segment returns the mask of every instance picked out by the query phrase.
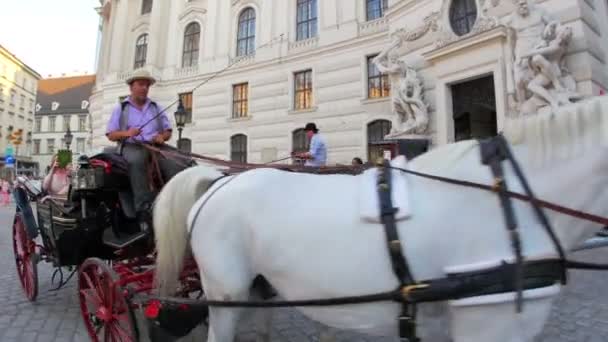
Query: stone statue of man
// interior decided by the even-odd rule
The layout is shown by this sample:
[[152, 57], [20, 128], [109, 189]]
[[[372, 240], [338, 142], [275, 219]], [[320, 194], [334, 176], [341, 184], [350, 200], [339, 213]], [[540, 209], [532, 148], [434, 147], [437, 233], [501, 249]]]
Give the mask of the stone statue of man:
[[509, 39], [512, 46], [514, 58], [513, 63], [513, 67], [516, 97], [517, 102], [521, 104], [528, 98], [527, 85], [534, 77], [534, 73], [530, 67], [530, 59], [529, 52], [533, 50], [546, 28], [546, 26], [555, 21], [547, 12], [532, 4], [530, 0], [515, 0], [517, 6], [516, 10], [509, 16], [505, 19], [504, 23], [509, 29]]

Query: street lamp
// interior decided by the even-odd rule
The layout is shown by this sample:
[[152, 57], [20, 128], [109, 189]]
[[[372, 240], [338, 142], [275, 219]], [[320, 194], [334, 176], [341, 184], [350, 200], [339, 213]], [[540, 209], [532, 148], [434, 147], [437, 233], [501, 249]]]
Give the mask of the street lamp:
[[70, 127], [68, 126], [67, 130], [64, 136], [64, 139], [66, 144], [67, 150], [70, 150], [70, 146], [72, 142], [73, 138], [73, 136], [70, 130]]
[[177, 111], [173, 114], [175, 115], [176, 125], [178, 129], [178, 139], [177, 146], [179, 150], [182, 150], [182, 131], [186, 123], [188, 113], [186, 111], [183, 105], [183, 103], [181, 97], [180, 98], [178, 104]]

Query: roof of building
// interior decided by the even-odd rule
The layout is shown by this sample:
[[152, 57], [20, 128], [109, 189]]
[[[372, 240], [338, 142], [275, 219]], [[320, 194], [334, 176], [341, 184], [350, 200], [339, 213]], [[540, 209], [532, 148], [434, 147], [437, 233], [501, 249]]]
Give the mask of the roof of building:
[[41, 75], [32, 68], [26, 64], [20, 59], [6, 48], [0, 44], [0, 53], [2, 53], [10, 59], [12, 59], [15, 63], [19, 65], [23, 68], [25, 69], [35, 77], [38, 79], [42, 79]]
[[[88, 112], [88, 102], [91, 95], [96, 79], [95, 75], [80, 76], [53, 78], [43, 79], [38, 82], [38, 90], [36, 102], [36, 115], [61, 114], [84, 113]], [[83, 106], [83, 101], [86, 101], [86, 106]]]

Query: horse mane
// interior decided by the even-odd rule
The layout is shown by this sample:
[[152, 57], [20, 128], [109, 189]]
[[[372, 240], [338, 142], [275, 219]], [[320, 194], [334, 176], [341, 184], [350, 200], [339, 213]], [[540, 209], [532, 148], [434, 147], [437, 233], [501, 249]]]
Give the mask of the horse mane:
[[551, 111], [542, 111], [538, 114], [513, 118], [506, 118], [505, 127], [503, 134], [513, 146], [526, 145], [529, 151], [529, 158], [532, 165], [541, 166], [551, 161], [570, 159], [594, 148], [605, 146], [608, 142], [608, 96], [594, 97], [584, 101], [562, 107], [555, 112]]

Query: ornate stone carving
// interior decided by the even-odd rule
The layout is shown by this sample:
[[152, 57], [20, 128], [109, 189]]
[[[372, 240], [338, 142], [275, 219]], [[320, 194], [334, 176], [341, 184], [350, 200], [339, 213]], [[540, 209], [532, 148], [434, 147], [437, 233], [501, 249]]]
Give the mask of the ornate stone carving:
[[407, 30], [406, 28], [402, 28], [395, 31], [392, 35], [397, 37], [403, 41], [414, 41], [420, 38], [430, 31], [437, 31], [437, 21], [439, 16], [439, 12], [433, 12], [425, 17], [423, 21], [423, 25], [413, 30]]
[[535, 6], [528, 0], [515, 0], [517, 7], [514, 12], [506, 18], [504, 23], [509, 29], [509, 43], [512, 49], [512, 65], [515, 93], [516, 110], [523, 114], [529, 114], [536, 113], [541, 106], [550, 105], [554, 111], [563, 104], [568, 104], [581, 97], [576, 91], [576, 83], [565, 64], [565, 57], [569, 43], [572, 37], [572, 29], [563, 25], [539, 7]]
[[404, 61], [400, 59], [395, 50], [402, 46], [403, 41], [399, 36], [395, 36], [395, 38], [391, 44], [375, 58], [373, 62], [381, 72], [389, 74], [391, 78], [391, 84], [398, 86], [393, 86], [391, 90], [393, 111], [398, 117], [398, 125], [394, 126], [387, 138], [393, 138], [408, 135], [422, 135], [427, 133], [429, 120], [428, 111], [428, 105], [424, 102], [423, 93], [423, 86], [421, 81], [418, 77], [416, 71], [407, 65]]
[[493, 29], [499, 25], [499, 19], [488, 14], [489, 9], [498, 5], [499, 0], [476, 0], [476, 4], [478, 9], [478, 14], [475, 22], [470, 31], [466, 35], [459, 36], [454, 33], [449, 20], [449, 13], [450, 5], [453, 0], [443, 0], [442, 6], [439, 15], [435, 18], [440, 22], [434, 26], [437, 26], [438, 36], [435, 45], [436, 48], [440, 48], [457, 41]]

